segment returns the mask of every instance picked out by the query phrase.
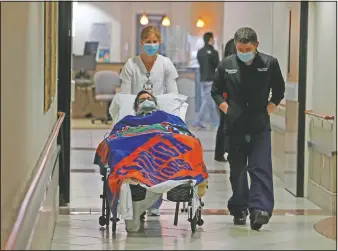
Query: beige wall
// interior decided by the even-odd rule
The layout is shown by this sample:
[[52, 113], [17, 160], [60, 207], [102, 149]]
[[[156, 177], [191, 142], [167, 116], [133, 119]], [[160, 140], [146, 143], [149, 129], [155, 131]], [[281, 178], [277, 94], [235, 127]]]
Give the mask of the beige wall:
[[[106, 22], [111, 23], [112, 27], [111, 42], [112, 51], [111, 56], [111, 61], [114, 62], [126, 61], [129, 57], [134, 56], [136, 52], [136, 43], [139, 39], [136, 35], [136, 15], [143, 13], [168, 15], [171, 21], [171, 27], [178, 26], [194, 35], [203, 35], [203, 31], [213, 31], [215, 35], [219, 40], [217, 49], [221, 52], [221, 47], [223, 35], [223, 29], [224, 3], [218, 2], [151, 2], [92, 2], [88, 3], [82, 2], [75, 4], [73, 14], [75, 31], [73, 41], [73, 53], [82, 55], [85, 42], [89, 36], [91, 24], [97, 22]], [[200, 29], [196, 28], [197, 17], [202, 17], [205, 21], [205, 29]]]
[[45, 114], [43, 109], [44, 99], [43, 50], [44, 46], [43, 37], [43, 14], [43, 3], [33, 2], [2, 2], [1, 7], [1, 128], [1, 239], [2, 245], [11, 229], [21, 203], [31, 179], [34, 168], [49, 135], [56, 121], [57, 101], [55, 100], [50, 110]]
[[336, 50], [336, 3], [332, 2], [311, 2], [309, 5], [309, 27], [308, 50], [307, 81], [307, 109], [325, 115], [335, 115], [335, 121], [324, 121], [320, 119], [307, 116], [307, 140], [313, 143], [312, 147], [307, 148], [307, 161], [308, 165], [307, 176], [305, 181], [307, 185], [307, 194], [308, 198], [324, 209], [336, 213], [336, 199], [337, 165], [336, 154], [332, 152], [337, 151], [336, 146], [336, 102], [337, 84], [336, 73], [337, 69], [336, 58], [337, 51]]
[[[216, 37], [220, 40], [218, 44], [220, 45], [224, 43], [223, 38], [224, 6], [224, 2], [192, 2], [190, 6], [190, 18], [189, 22], [190, 26], [189, 32], [190, 30], [191, 35], [198, 36], [203, 36], [204, 33], [210, 31], [214, 33]], [[196, 27], [196, 22], [200, 16], [205, 22], [205, 27], [201, 28]]]

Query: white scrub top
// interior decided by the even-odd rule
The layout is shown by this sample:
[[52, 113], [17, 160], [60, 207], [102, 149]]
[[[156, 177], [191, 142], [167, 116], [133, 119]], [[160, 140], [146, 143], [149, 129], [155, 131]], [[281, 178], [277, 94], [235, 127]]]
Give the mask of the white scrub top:
[[157, 55], [157, 58], [149, 74], [140, 56], [136, 56], [128, 60], [124, 66], [123, 70], [121, 71], [120, 78], [122, 81], [121, 86], [120, 93], [135, 94], [144, 89], [148, 82], [147, 75], [149, 78], [149, 80], [152, 85], [152, 91], [153, 95], [160, 95], [172, 92], [178, 93], [177, 85], [176, 80], [178, 78], [178, 74], [176, 69], [170, 59], [161, 55]]

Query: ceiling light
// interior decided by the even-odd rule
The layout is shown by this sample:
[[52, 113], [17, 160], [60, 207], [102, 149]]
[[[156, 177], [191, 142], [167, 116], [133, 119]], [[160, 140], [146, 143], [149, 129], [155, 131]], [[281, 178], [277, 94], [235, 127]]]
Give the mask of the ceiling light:
[[162, 21], [162, 25], [165, 26], [170, 26], [171, 25], [170, 18], [169, 20], [168, 16], [165, 16]]
[[141, 25], [146, 25], [150, 22], [149, 21], [148, 17], [144, 14], [143, 14], [140, 20]]
[[200, 18], [198, 18], [196, 25], [198, 28], [203, 28], [205, 24], [203, 20]]

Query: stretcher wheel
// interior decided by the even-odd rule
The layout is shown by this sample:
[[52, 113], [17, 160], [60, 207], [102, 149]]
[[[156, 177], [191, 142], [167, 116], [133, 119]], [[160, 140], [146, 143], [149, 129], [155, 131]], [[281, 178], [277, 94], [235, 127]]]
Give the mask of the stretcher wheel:
[[190, 223], [191, 223], [191, 229], [192, 233], [195, 233], [196, 231], [197, 219], [195, 215], [194, 218], [193, 217]]
[[190, 208], [190, 215], [189, 219], [190, 218], [189, 220], [191, 225], [191, 229], [192, 233], [195, 233], [196, 231], [197, 219], [197, 215], [196, 213], [193, 217], [192, 208]]
[[104, 216], [100, 216], [99, 219], [99, 223], [101, 226], [105, 226], [106, 224], [106, 220]]
[[204, 220], [203, 219], [199, 219], [198, 221], [197, 219], [197, 225], [199, 226], [203, 226], [204, 222]]
[[115, 235], [116, 231], [116, 227], [117, 225], [116, 221], [113, 221], [112, 227], [112, 231]]

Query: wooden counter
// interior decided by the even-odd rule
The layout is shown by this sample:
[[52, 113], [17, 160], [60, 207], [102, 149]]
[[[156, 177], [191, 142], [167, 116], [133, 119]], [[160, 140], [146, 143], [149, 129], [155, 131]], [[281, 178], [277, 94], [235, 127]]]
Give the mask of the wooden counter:
[[114, 71], [118, 73], [120, 73], [120, 71], [123, 67], [125, 63], [120, 63], [116, 62], [118, 63], [97, 63], [96, 70], [96, 72], [101, 71], [107, 70], [110, 71]]

